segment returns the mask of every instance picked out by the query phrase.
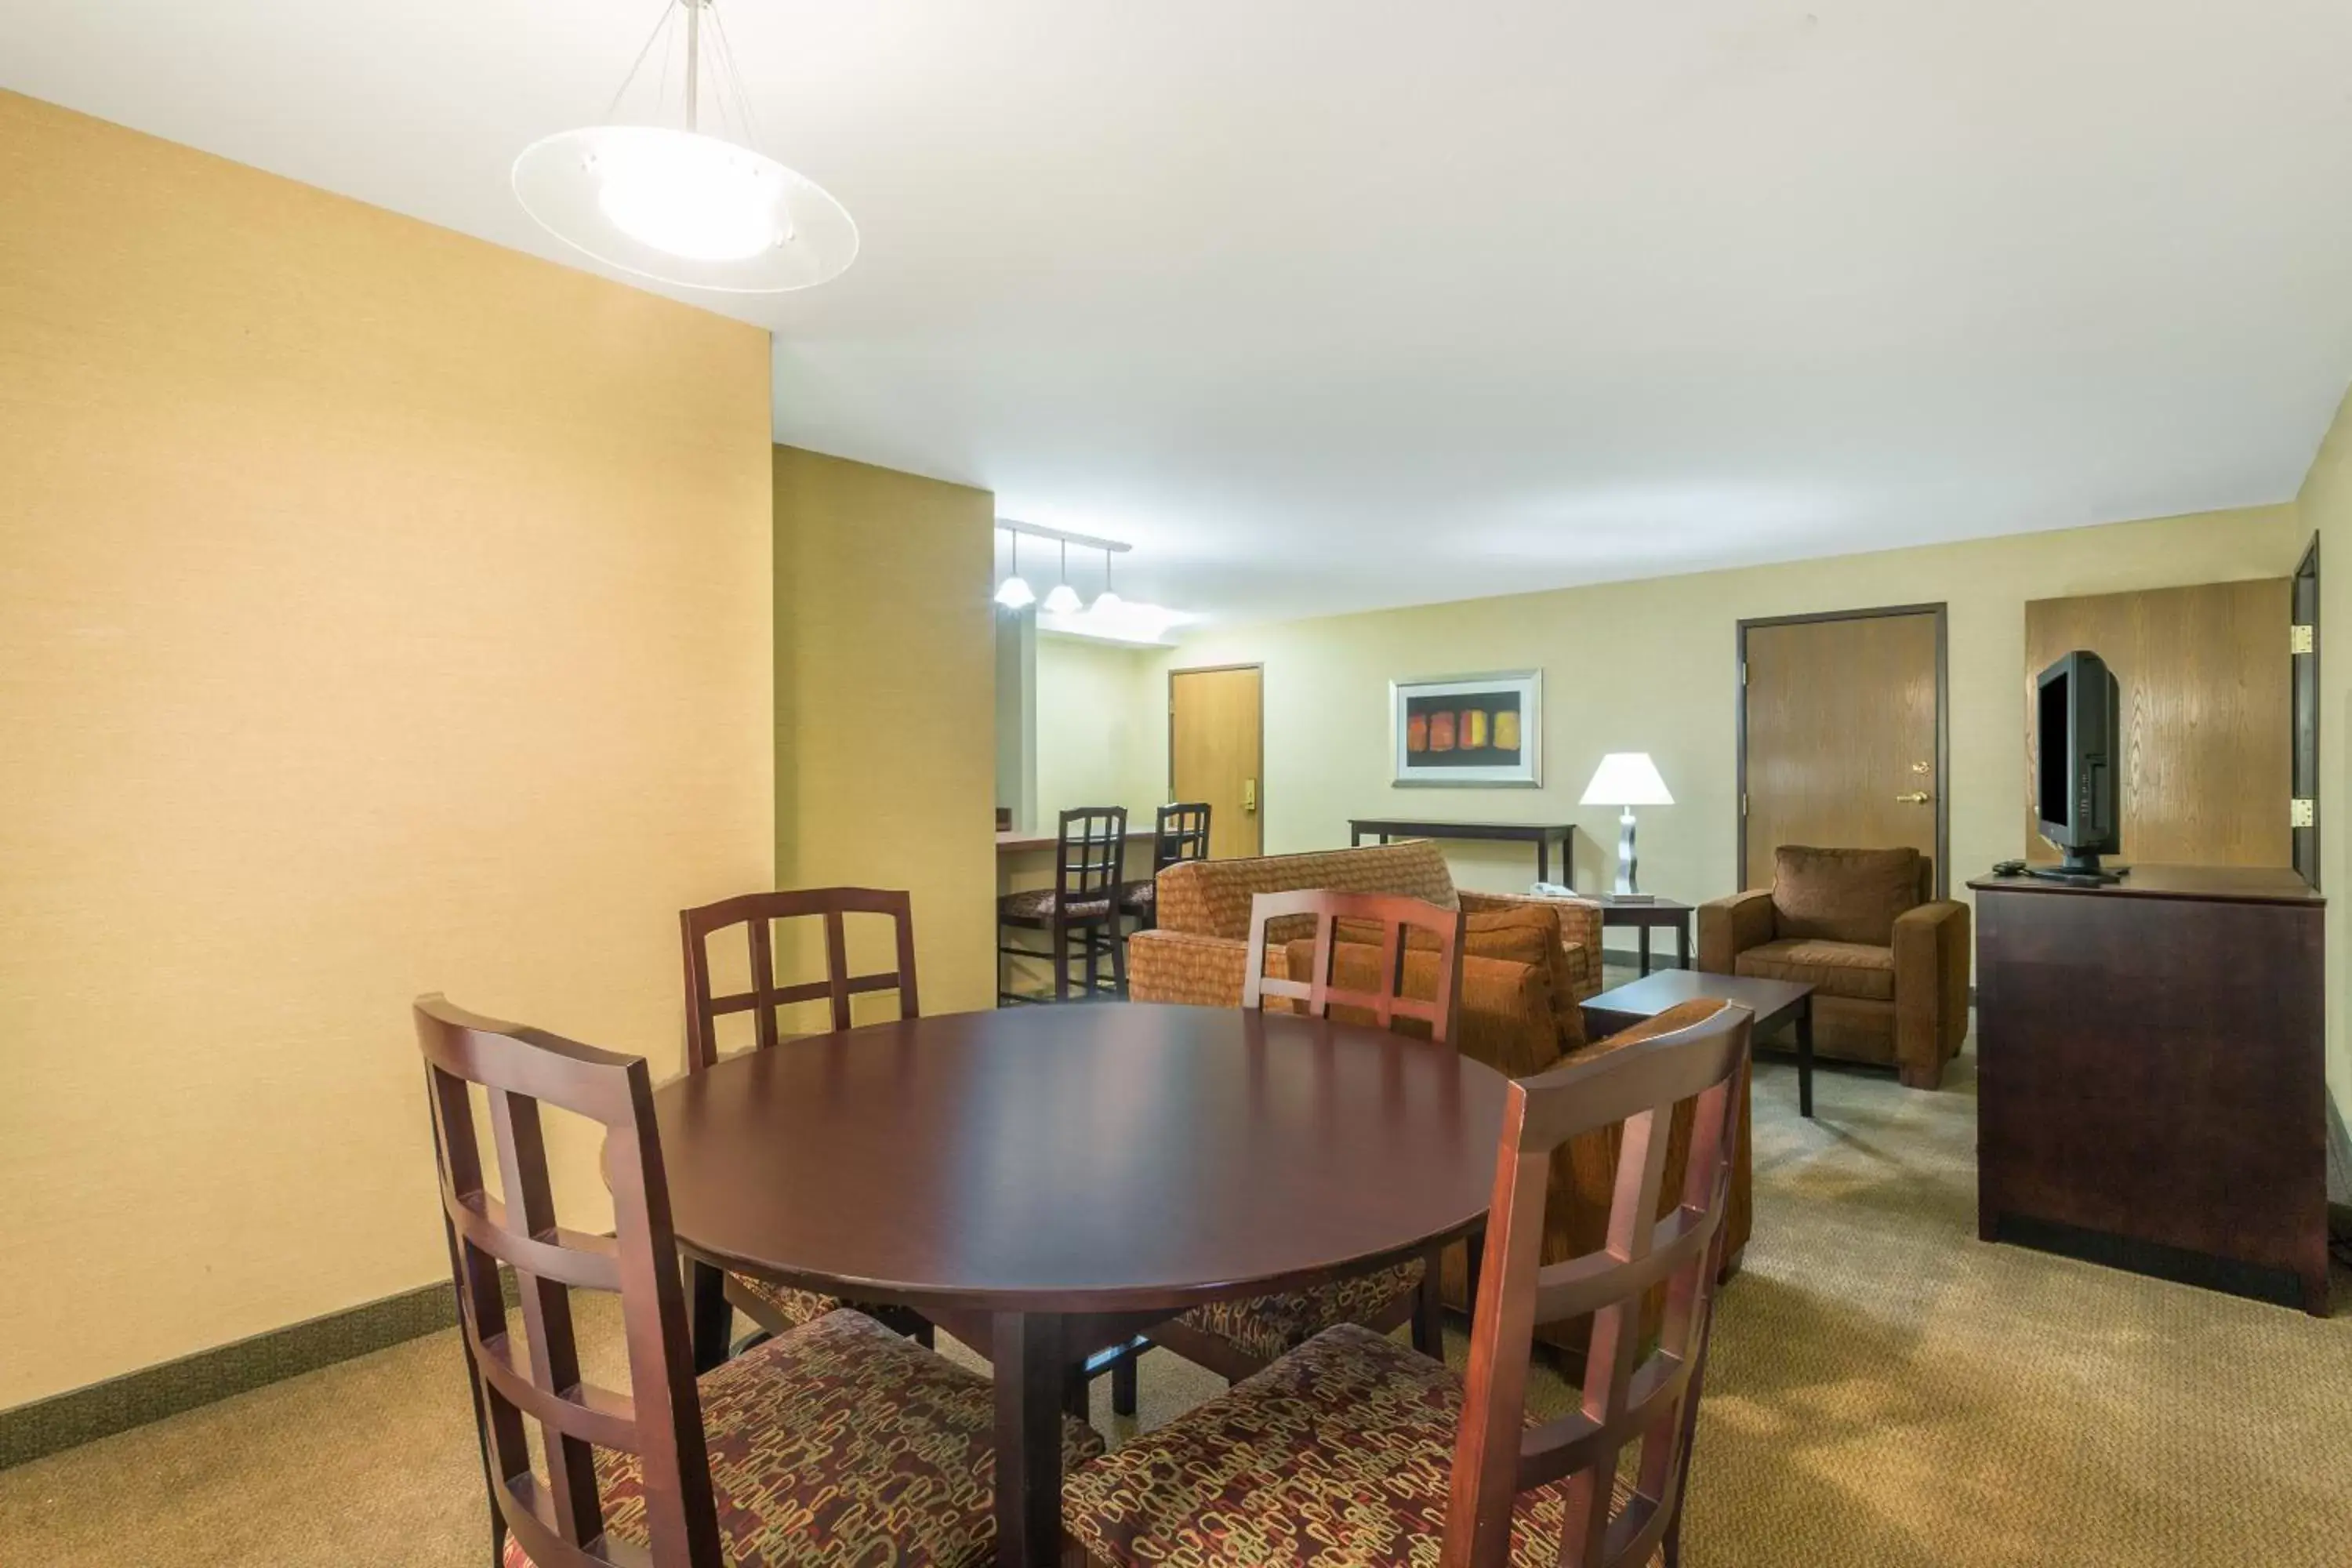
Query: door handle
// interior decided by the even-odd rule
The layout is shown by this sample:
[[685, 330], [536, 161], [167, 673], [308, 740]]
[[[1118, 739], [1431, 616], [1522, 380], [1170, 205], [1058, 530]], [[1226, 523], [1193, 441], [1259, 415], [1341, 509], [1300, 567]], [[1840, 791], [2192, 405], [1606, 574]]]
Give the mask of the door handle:
[[1898, 803], [1912, 804], [1927, 804], [1933, 798], [1927, 791], [1915, 791], [1896, 795], [1895, 798]]
[[1255, 814], [1257, 808], [1257, 781], [1253, 777], [1244, 780], [1243, 791], [1243, 809], [1247, 814]]

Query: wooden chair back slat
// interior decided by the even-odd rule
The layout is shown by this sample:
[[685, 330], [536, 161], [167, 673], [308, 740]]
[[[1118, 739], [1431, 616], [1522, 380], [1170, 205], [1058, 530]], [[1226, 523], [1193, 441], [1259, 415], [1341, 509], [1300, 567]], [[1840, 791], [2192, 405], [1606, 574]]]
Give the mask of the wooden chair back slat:
[[1123, 891], [1127, 823], [1126, 808], [1118, 806], [1082, 806], [1061, 811], [1058, 821], [1056, 864], [1056, 890], [1060, 907], [1066, 910], [1079, 903], [1108, 899], [1115, 902]]
[[[1298, 1002], [1310, 1016], [1328, 1016], [1333, 1005], [1367, 1010], [1384, 1029], [1401, 1016], [1428, 1023], [1433, 1040], [1450, 1042], [1458, 1026], [1464, 914], [1404, 896], [1312, 889], [1255, 894], [1252, 902], [1243, 1005], [1256, 1009], [1268, 995]], [[1368, 992], [1342, 988], [1332, 983], [1340, 921], [1379, 925], [1381, 931], [1378, 963], [1379, 990]], [[1265, 973], [1270, 929], [1276, 922], [1293, 923], [1305, 917], [1314, 920], [1311, 971], [1307, 978], [1269, 976]], [[1422, 930], [1436, 939], [1434, 997], [1426, 1001], [1402, 994], [1408, 930]]]
[[[413, 1011], [426, 1076], [452, 1272], [489, 1491], [500, 1522], [539, 1568], [723, 1568], [664, 1171], [654, 1131], [646, 1063], [471, 1013], [428, 995]], [[566, 1228], [558, 1223], [541, 1107], [545, 1104], [601, 1125], [615, 1230], [609, 1240]], [[583, 1379], [571, 1289], [605, 1289], [620, 1295], [630, 1383], [625, 1395]], [[599, 1447], [637, 1456], [651, 1553], [607, 1535], [593, 1460]], [[473, 1095], [476, 1086], [486, 1095], [501, 1200], [488, 1192]], [[503, 1262], [517, 1275], [525, 1345], [519, 1351], [509, 1327], [499, 1270]], [[539, 1424], [547, 1469], [535, 1473], [525, 1420]]]
[[[778, 1009], [807, 1001], [826, 1000], [831, 1030], [852, 1028], [851, 997], [896, 990], [901, 1019], [919, 1016], [910, 900], [905, 891], [841, 887], [747, 894], [680, 912], [688, 1008], [687, 1067], [690, 1072], [705, 1069], [718, 1061], [717, 1019], [746, 1010], [753, 1014], [755, 1047], [763, 1048], [778, 1043]], [[774, 966], [774, 926], [781, 921], [814, 917], [822, 921], [827, 972], [824, 980], [779, 984]], [[895, 968], [884, 973], [852, 974], [847, 955], [846, 916], [867, 915], [890, 918], [895, 925]], [[709, 938], [739, 925], [747, 931], [751, 990], [725, 995], [714, 995], [709, 957]]]
[[[1522, 1490], [1565, 1482], [1568, 1506], [1557, 1559], [1563, 1568], [1636, 1568], [1677, 1533], [1718, 1274], [1753, 1014], [1727, 1004], [1705, 1016], [1665, 1020], [1662, 1032], [1510, 1086], [1506, 1110], [1440, 1562], [1442, 1568], [1506, 1568], [1511, 1557], [1514, 1503]], [[1565, 1141], [1612, 1126], [1621, 1131], [1606, 1239], [1601, 1250], [1547, 1267], [1539, 1263], [1552, 1152]], [[1576, 1411], [1529, 1431], [1525, 1425], [1528, 1372], [1536, 1324], [1588, 1313], [1593, 1320], [1583, 1389]], [[1678, 1106], [1696, 1102], [1684, 1176], [1676, 1204], [1661, 1219], [1668, 1138]], [[1654, 1349], [1641, 1352], [1642, 1302], [1663, 1284], [1667, 1305]], [[1639, 1446], [1632, 1500], [1617, 1508], [1614, 1487], [1625, 1448]]]
[[1209, 858], [1211, 807], [1207, 803], [1173, 803], [1159, 806], [1156, 816], [1153, 847], [1153, 876], [1171, 866], [1191, 860]]

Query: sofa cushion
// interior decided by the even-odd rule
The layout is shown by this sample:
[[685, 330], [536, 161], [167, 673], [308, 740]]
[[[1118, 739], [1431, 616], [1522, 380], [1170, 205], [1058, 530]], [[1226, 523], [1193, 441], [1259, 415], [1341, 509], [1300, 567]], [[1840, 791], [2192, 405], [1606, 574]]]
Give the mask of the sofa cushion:
[[[1560, 1049], [1548, 969], [1542, 962], [1465, 955], [1459, 999], [1459, 1026], [1454, 1043], [1461, 1053], [1513, 1078], [1545, 1070], [1559, 1059]], [[1343, 942], [1334, 946], [1332, 983], [1340, 989], [1370, 993], [1381, 984], [1377, 947]], [[1407, 951], [1402, 994], [1424, 1002], [1435, 996], [1437, 967], [1433, 952]], [[1304, 979], [1311, 971], [1313, 941], [1301, 939], [1269, 955], [1269, 973], [1279, 962], [1281, 976]], [[1338, 1022], [1370, 1025], [1374, 1016], [1366, 1009], [1334, 1005], [1329, 1016]], [[1420, 1020], [1399, 1018], [1393, 1026], [1397, 1032], [1426, 1039], [1430, 1031]]]
[[[1432, 840], [1412, 840], [1396, 844], [1283, 856], [1184, 862], [1163, 869], [1158, 878], [1158, 924], [1164, 930], [1244, 940], [1248, 934], [1252, 898], [1255, 893], [1321, 889], [1339, 891], [1390, 893], [1415, 897], [1452, 910], [1460, 905], [1443, 852]], [[1276, 931], [1276, 941], [1287, 940], [1293, 931]]]
[[1823, 994], [1862, 1000], [1892, 1001], [1895, 984], [1893, 948], [1817, 939], [1783, 939], [1761, 944], [1739, 953], [1735, 961], [1736, 974], [1811, 984]]
[[1776, 938], [1817, 938], [1835, 942], [1892, 946], [1894, 920], [1920, 902], [1920, 856], [1916, 849], [1841, 849], [1784, 845], [1776, 850], [1772, 900]]

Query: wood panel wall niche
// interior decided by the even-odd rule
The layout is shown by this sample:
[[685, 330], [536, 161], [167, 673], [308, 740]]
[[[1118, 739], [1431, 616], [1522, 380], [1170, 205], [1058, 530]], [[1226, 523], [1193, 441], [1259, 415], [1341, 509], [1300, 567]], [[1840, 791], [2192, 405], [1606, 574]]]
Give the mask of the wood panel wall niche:
[[2074, 649], [2089, 649], [2105, 660], [2119, 683], [2122, 761], [2120, 860], [2176, 865], [2287, 867], [2293, 863], [2289, 803], [2292, 793], [2291, 584], [2284, 577], [2040, 601], [2026, 604], [2022, 712], [2028, 716], [2023, 810], [2028, 858], [2054, 863], [2061, 856], [2035, 829], [2032, 785], [2037, 761], [2032, 721], [2033, 679], [2051, 661]]

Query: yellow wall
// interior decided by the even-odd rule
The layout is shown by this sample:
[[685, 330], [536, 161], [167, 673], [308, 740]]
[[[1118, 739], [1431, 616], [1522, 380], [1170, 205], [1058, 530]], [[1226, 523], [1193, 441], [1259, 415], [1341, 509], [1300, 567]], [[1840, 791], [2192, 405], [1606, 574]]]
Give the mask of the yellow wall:
[[1059, 810], [1084, 805], [1124, 805], [1129, 809], [1130, 831], [1148, 833], [1165, 795], [1165, 771], [1152, 772], [1151, 758], [1163, 755], [1166, 705], [1159, 650], [1046, 633], [1036, 639], [1036, 768], [1039, 831], [1051, 831]]
[[2321, 544], [2321, 793], [2318, 805], [2322, 857], [2321, 887], [2331, 901], [2327, 922], [2328, 1023], [2330, 1085], [2337, 1107], [2352, 1109], [2352, 1022], [2346, 1016], [2352, 1004], [2344, 982], [2352, 973], [2352, 770], [2347, 770], [2347, 738], [2352, 738], [2352, 396], [2347, 397], [2307, 475], [2298, 502], [2304, 528], [2318, 531]]
[[[1264, 799], [1269, 852], [1343, 845], [1349, 816], [1401, 815], [1576, 821], [1581, 828], [1577, 885], [1600, 889], [1613, 873], [1616, 812], [1576, 804], [1603, 752], [1650, 751], [1678, 804], [1641, 812], [1641, 872], [1644, 889], [1693, 901], [1733, 891], [1736, 879], [1735, 625], [1746, 617], [1939, 601], [1948, 605], [1953, 885], [2024, 850], [2018, 804], [2024, 785], [2023, 605], [2031, 598], [2287, 574], [2305, 539], [2292, 505], [1894, 551], [1213, 632], [1190, 638], [1162, 666], [1264, 662], [1266, 750]], [[1544, 786], [1540, 791], [1396, 788], [1389, 784], [1387, 684], [1390, 679], [1541, 667], [1548, 698]], [[1533, 877], [1532, 854], [1518, 848], [1448, 846], [1465, 886], [1523, 889]], [[1165, 758], [1163, 736], [1147, 766]]]
[[[0, 1407], [446, 1277], [409, 999], [425, 990], [675, 1064], [681, 1021], [674, 911], [772, 876], [768, 339], [761, 331], [21, 98], [0, 93]], [[566, 1193], [593, 1222], [596, 1183], [576, 1163]]]
[[912, 891], [922, 1004], [929, 1014], [994, 1005], [994, 624], [991, 591], [994, 503], [987, 492], [780, 446], [774, 449], [776, 673], [776, 832], [778, 876], [785, 887], [852, 883]]

